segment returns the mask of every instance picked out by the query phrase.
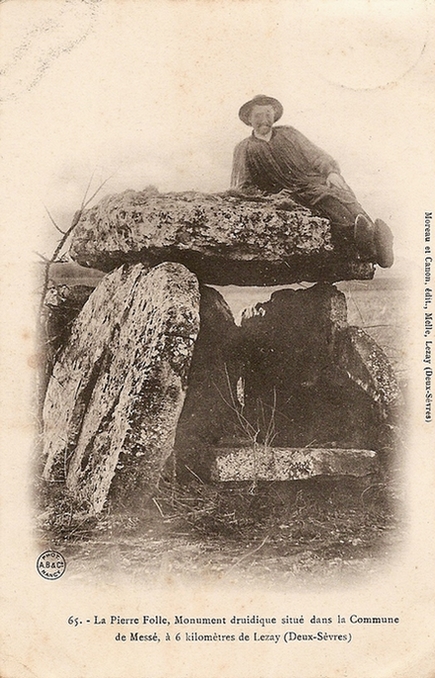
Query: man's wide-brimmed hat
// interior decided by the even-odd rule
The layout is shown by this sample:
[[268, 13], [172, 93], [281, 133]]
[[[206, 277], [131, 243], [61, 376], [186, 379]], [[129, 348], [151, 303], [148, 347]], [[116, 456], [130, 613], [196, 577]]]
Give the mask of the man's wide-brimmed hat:
[[283, 113], [283, 107], [277, 99], [263, 95], [257, 95], [252, 99], [244, 104], [239, 111], [239, 117], [245, 124], [250, 125], [249, 118], [253, 106], [258, 105], [262, 106], [265, 105], [271, 105], [275, 112], [274, 122], [280, 119]]

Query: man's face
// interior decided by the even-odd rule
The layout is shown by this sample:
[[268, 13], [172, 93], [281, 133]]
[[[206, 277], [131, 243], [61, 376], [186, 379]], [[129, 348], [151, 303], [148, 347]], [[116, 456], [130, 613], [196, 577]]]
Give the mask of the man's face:
[[250, 115], [249, 120], [255, 132], [260, 135], [265, 136], [269, 133], [273, 125], [275, 116], [274, 108], [270, 105], [254, 105]]

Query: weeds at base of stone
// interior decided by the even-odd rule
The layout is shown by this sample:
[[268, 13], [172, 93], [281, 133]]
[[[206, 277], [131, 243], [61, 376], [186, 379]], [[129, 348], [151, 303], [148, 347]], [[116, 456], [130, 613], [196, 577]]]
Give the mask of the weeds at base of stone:
[[258, 544], [267, 541], [261, 551], [264, 555], [273, 553], [273, 558], [308, 551], [321, 561], [333, 558], [351, 559], [375, 555], [380, 552], [385, 541], [398, 539], [397, 497], [387, 478], [376, 476], [363, 479], [342, 478], [338, 481], [318, 479], [280, 483], [258, 483], [253, 494], [250, 483], [232, 483], [206, 484], [195, 478], [186, 486], [171, 481], [162, 481], [156, 495], [142, 508], [120, 503], [109, 503], [98, 517], [91, 517], [66, 494], [64, 486], [52, 484], [45, 487], [45, 509], [37, 518], [38, 532], [46, 543], [58, 544], [115, 543], [127, 539], [139, 543], [150, 533], [159, 538], [185, 536], [193, 543], [217, 542], [219, 549], [231, 544]]

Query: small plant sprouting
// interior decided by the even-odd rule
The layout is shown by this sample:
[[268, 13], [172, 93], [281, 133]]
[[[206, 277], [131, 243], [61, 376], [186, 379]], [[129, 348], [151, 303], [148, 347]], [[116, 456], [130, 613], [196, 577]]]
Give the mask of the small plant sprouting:
[[[219, 395], [235, 415], [237, 420], [237, 427], [239, 432], [244, 438], [248, 440], [253, 451], [254, 475], [253, 481], [249, 491], [251, 495], [255, 493], [257, 487], [259, 471], [258, 465], [260, 456], [259, 451], [267, 452], [272, 446], [272, 444], [277, 434], [275, 422], [276, 410], [276, 390], [274, 387], [273, 398], [273, 403], [269, 417], [266, 416], [264, 404], [259, 398], [257, 402], [257, 420], [255, 424], [251, 423], [244, 413], [245, 404], [244, 389], [244, 379], [239, 380], [237, 386], [237, 403], [234, 395], [228, 370], [226, 363], [224, 367], [229, 397], [227, 397], [218, 389]], [[261, 433], [263, 434], [261, 442], [259, 439]]]

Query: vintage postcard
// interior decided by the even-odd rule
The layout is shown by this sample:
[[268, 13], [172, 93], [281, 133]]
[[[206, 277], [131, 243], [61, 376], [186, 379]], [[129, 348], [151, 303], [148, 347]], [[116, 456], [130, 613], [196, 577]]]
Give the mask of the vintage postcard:
[[435, 674], [435, 485], [433, 288], [434, 284], [435, 3], [431, 0], [25, 0], [0, 1], [1, 329], [1, 445], [0, 676], [7, 678], [433, 678]]

